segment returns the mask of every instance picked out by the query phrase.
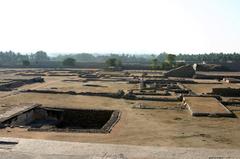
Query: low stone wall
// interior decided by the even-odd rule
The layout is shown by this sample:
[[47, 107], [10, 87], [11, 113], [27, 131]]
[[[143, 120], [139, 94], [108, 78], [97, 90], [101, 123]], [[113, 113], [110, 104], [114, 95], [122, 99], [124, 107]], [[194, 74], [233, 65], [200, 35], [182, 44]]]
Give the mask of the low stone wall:
[[124, 92], [123, 91], [119, 91], [115, 93], [111, 93], [99, 92], [81, 92], [67, 91], [63, 91], [47, 90], [32, 90], [28, 89], [30, 90], [24, 90], [20, 92], [24, 92], [37, 93], [41, 93], [56, 94], [62, 94], [77, 95], [95, 96], [109, 97], [114, 98], [121, 98], [124, 94]]
[[205, 74], [201, 72], [202, 73], [197, 73], [192, 77], [195, 79], [213, 79], [222, 80], [224, 78], [231, 78], [240, 79], [240, 75], [233, 75], [225, 74], [227, 75], [220, 74], [222, 75], [214, 74]]
[[180, 97], [173, 98], [163, 97], [153, 97], [139, 96], [141, 97], [137, 97], [136, 100], [142, 100], [155, 101], [170, 102], [178, 102], [182, 101], [182, 98]]
[[18, 73], [15, 75], [22, 76], [46, 76], [46, 74], [34, 73]]
[[15, 88], [22, 86], [26, 84], [29, 84], [39, 82], [44, 82], [44, 79], [40, 77], [35, 77], [37, 78], [28, 79], [20, 80], [12, 81], [8, 83], [2, 84], [0, 86], [0, 91], [10, 91]]
[[114, 93], [96, 92], [80, 92], [68, 91], [64, 91], [46, 90], [24, 90], [20, 92], [27, 93], [40, 93], [57, 94], [64, 94], [75, 95], [92, 96], [96, 96], [107, 97], [120, 99], [121, 98], [129, 100], [141, 100], [158, 101], [173, 101], [173, 102], [177, 101], [181, 101], [183, 99], [180, 97], [173, 98], [161, 97], [153, 97], [141, 96], [137, 96], [132, 93], [126, 93], [125, 95], [124, 91], [120, 90], [118, 92]]
[[240, 97], [240, 89], [236, 88], [213, 88], [211, 94], [212, 94], [228, 97]]

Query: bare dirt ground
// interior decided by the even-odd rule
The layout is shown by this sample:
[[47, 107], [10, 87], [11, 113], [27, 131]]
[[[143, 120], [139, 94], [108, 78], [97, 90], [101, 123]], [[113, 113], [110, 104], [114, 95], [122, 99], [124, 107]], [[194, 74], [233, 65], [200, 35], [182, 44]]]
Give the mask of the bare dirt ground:
[[[22, 128], [12, 128], [0, 129], [0, 136], [5, 137], [14, 137], [55, 140], [79, 142], [125, 144], [135, 145], [156, 146], [187, 147], [223, 148], [240, 148], [240, 137], [239, 133], [240, 129], [240, 111], [234, 111], [234, 112], [238, 118], [221, 118], [199, 117], [192, 117], [187, 109], [181, 110], [153, 109], [133, 109], [132, 107], [137, 104], [142, 103], [152, 106], [161, 107], [173, 107], [179, 105], [180, 102], [139, 101], [135, 100], [113, 99], [114, 98], [73, 95], [46, 94], [34, 93], [22, 93], [12, 94], [8, 96], [2, 96], [7, 92], [0, 92], [0, 105], [9, 104], [30, 103], [38, 103], [44, 106], [55, 107], [82, 108], [112, 109], [122, 111], [121, 120], [115, 125], [111, 133], [107, 134], [81, 133], [46, 132], [32, 132]], [[100, 85], [106, 87], [101, 87], [83, 86], [87, 83], [79, 82], [64, 82], [65, 79], [80, 79], [77, 77], [65, 77], [45, 76], [46, 83], [37, 83], [20, 87], [16, 91], [24, 89], [51, 89], [65, 91], [70, 91], [85, 92], [89, 91], [94, 92], [115, 92], [120, 89], [125, 90], [136, 88], [139, 87], [135, 84], [129, 84], [125, 82], [108, 82], [96, 81], [86, 82], [93, 84]], [[187, 84], [186, 87], [191, 89], [195, 92], [201, 93], [204, 92], [208, 92], [211, 88], [217, 86], [214, 84]], [[238, 87], [238, 85], [234, 83], [234, 87]]]
[[217, 83], [210, 84], [203, 83], [199, 84], [184, 84], [184, 86], [196, 93], [200, 94], [205, 93], [210, 93], [212, 90], [212, 88], [229, 88], [227, 87], [236, 88], [240, 88], [240, 85], [239, 84], [231, 83], [223, 83], [215, 84]]

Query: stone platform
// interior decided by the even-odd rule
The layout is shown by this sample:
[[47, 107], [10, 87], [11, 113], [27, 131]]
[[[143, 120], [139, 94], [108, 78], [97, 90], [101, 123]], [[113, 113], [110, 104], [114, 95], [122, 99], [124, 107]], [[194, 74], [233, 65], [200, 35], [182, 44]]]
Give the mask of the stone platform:
[[187, 107], [191, 113], [192, 116], [204, 116], [221, 117], [232, 117], [235, 115], [230, 111], [222, 104], [215, 98], [213, 97], [184, 97], [184, 103]]

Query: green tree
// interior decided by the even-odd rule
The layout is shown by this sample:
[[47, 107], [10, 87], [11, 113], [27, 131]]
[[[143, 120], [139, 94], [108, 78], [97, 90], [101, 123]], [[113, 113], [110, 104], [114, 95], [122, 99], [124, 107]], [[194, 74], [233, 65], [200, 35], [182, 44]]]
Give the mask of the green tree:
[[167, 57], [167, 62], [171, 64], [173, 64], [176, 60], [176, 55], [172, 54], [168, 54]]
[[22, 63], [23, 66], [29, 66], [30, 64], [29, 60], [23, 60]]
[[105, 61], [107, 62], [105, 62], [108, 67], [116, 67], [117, 65], [117, 59], [115, 58], [110, 58]]
[[166, 60], [167, 64], [168, 62], [170, 66], [173, 67], [175, 66], [176, 62], [176, 55], [172, 54], [168, 54]]
[[116, 64], [117, 67], [122, 67], [122, 61], [119, 59], [117, 59]]
[[152, 59], [151, 63], [151, 67], [154, 71], [155, 70], [159, 69], [159, 62], [157, 58], [153, 58], [155, 59]]
[[42, 51], [37, 51], [36, 53], [31, 55], [31, 60], [35, 62], [36, 63], [42, 63], [50, 60], [50, 59], [47, 54], [46, 52]]
[[63, 65], [68, 67], [72, 67], [75, 66], [76, 62], [76, 60], [72, 58], [67, 58], [63, 60]]
[[167, 62], [162, 62], [161, 65], [161, 69], [164, 70], [168, 70], [172, 68], [172, 66]]

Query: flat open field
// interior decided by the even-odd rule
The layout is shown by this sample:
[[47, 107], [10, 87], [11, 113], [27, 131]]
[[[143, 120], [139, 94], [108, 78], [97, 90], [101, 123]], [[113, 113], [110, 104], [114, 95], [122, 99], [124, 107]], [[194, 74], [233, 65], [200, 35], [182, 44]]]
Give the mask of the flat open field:
[[[43, 107], [75, 108], [98, 109], [104, 109], [117, 110], [121, 111], [121, 117], [119, 121], [113, 128], [111, 132], [106, 134], [96, 133], [46, 132], [29, 131], [25, 128], [12, 128], [8, 127], [0, 130], [0, 136], [5, 137], [13, 137], [69, 141], [78, 142], [125, 144], [135, 145], [158, 146], [185, 147], [225, 148], [240, 148], [240, 111], [228, 107], [236, 115], [236, 118], [230, 118], [192, 117], [188, 109], [178, 109], [177, 107], [181, 105], [181, 101], [172, 102], [168, 101], [129, 100], [122, 98], [118, 99], [106, 97], [82, 95], [60, 94], [35, 93], [27, 92], [21, 92], [21, 90], [31, 89], [38, 90], [70, 91], [79, 92], [105, 92], [114, 93], [120, 90], [126, 91], [139, 88], [139, 84], [130, 84], [126, 81], [108, 81], [100, 80], [96, 81], [92, 80], [86, 81], [81, 81], [85, 79], [76, 76], [47, 76], [43, 76], [46, 82], [29, 84], [19, 87], [11, 91], [0, 91], [0, 103], [2, 112], [12, 105], [18, 105], [26, 103], [35, 103], [42, 104]], [[222, 83], [216, 84], [215, 81], [207, 80], [213, 83], [202, 84], [184, 84], [185, 87], [196, 93], [204, 93], [211, 92], [211, 88], [218, 87], [226, 87], [240, 88], [240, 84], [232, 84]], [[151, 106], [151, 109], [139, 109], [134, 107], [140, 104]], [[5, 74], [5, 76], [12, 76], [20, 71], [15, 70], [15, 73]], [[3, 69], [1, 73], [4, 74]], [[60, 71], [56, 73], [62, 73]], [[65, 72], [63, 74], [69, 74]], [[20, 78], [21, 76], [16, 76]]]

